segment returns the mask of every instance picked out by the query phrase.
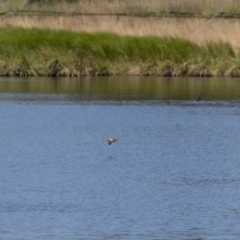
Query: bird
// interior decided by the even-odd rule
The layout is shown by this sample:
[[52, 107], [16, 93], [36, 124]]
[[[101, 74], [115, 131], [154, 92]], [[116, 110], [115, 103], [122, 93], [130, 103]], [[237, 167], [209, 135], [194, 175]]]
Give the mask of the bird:
[[110, 145], [114, 142], [115, 142], [119, 139], [115, 138], [110, 138], [105, 140], [108, 142], [109, 146]]
[[199, 98], [195, 101], [201, 101], [201, 96], [199, 96]]

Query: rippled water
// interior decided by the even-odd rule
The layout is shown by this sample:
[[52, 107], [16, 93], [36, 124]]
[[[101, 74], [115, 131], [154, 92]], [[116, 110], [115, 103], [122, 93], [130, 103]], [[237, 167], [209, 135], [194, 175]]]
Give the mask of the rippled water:
[[[144, 89], [140, 94], [136, 91], [119, 93], [112, 92], [106, 93], [80, 91], [49, 91], [38, 88], [34, 91], [24, 88], [21, 92], [19, 86], [14, 90], [7, 88], [0, 94], [0, 108], [1, 112], [0, 125], [1, 136], [0, 141], [1, 152], [0, 157], [0, 240], [21, 239], [90, 239], [162, 239], [166, 240], [179, 239], [189, 240], [212, 239], [240, 239], [240, 103], [238, 97], [238, 92], [234, 86], [234, 99], [218, 98], [198, 102], [193, 99], [181, 100], [187, 98], [183, 91], [180, 99], [159, 99], [158, 94], [145, 98]], [[118, 141], [110, 146], [103, 140], [109, 137], [118, 137]], [[172, 95], [171, 86], [165, 96]], [[24, 84], [34, 84], [24, 80]], [[22, 83], [16, 80], [16, 85]]]

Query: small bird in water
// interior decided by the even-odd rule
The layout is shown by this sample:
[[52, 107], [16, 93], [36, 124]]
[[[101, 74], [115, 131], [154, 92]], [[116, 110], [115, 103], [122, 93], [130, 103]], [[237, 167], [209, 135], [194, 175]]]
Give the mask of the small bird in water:
[[199, 98], [195, 101], [201, 101], [201, 96], [199, 96]]
[[114, 142], [115, 142], [119, 139], [115, 138], [110, 138], [105, 140], [108, 142], [109, 146], [110, 145]]

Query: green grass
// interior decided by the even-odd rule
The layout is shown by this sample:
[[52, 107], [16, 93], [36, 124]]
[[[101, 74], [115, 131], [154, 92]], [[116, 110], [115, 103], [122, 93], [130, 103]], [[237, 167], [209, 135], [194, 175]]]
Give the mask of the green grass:
[[199, 46], [189, 41], [175, 38], [163, 38], [150, 36], [146, 37], [126, 36], [119, 36], [115, 34], [107, 33], [78, 33], [67, 31], [41, 30], [35, 29], [29, 30], [17, 28], [0, 29], [0, 75], [11, 76], [70, 76], [93, 75], [152, 75], [175, 76], [239, 76], [240, 62], [239, 54], [234, 51], [230, 44], [221, 42], [217, 43], [209, 42], [203, 46]]

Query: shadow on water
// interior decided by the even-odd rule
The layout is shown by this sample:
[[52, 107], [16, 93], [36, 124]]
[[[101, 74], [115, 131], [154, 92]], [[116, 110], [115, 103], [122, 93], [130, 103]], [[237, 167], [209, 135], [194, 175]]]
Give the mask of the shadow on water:
[[[172, 78], [150, 77], [88, 77], [84, 78], [0, 78], [0, 92], [7, 94], [14, 94], [14, 97], [19, 100], [46, 100], [57, 101], [61, 100], [61, 95], [63, 101], [107, 101], [111, 100], [116, 101], [150, 101], [154, 100], [158, 101], [175, 100], [209, 101], [216, 100], [221, 100], [225, 101], [234, 100], [240, 100], [240, 83], [239, 79], [233, 78]], [[6, 95], [1, 97], [7, 98], [10, 96]]]

